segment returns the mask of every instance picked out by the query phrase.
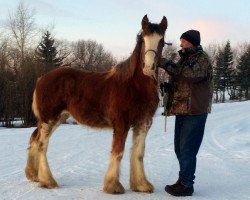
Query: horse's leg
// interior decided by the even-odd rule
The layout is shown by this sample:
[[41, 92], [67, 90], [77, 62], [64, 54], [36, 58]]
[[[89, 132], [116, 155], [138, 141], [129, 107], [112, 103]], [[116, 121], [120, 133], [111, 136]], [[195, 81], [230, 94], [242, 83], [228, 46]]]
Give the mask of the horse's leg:
[[38, 180], [38, 145], [39, 131], [39, 125], [38, 127], [32, 134], [30, 138], [30, 146], [28, 149], [28, 155], [27, 164], [25, 170], [26, 177], [30, 180], [33, 181], [37, 182]]
[[113, 136], [112, 147], [109, 166], [105, 176], [104, 182], [104, 186], [103, 191], [107, 193], [116, 194], [120, 194], [125, 192], [124, 188], [120, 182], [119, 183], [120, 165], [121, 159], [122, 159], [126, 140], [129, 128], [124, 127], [123, 125], [121, 126], [116, 125], [118, 126], [114, 126], [114, 131]]
[[153, 192], [153, 186], [147, 179], [145, 175], [143, 161], [144, 154], [145, 148], [145, 141], [147, 134], [152, 122], [151, 121], [140, 125], [133, 128], [133, 141], [131, 155], [130, 182], [130, 187], [133, 191], [142, 192], [149, 192], [149, 193]]
[[49, 188], [53, 188], [58, 187], [58, 185], [56, 181], [54, 179], [50, 170], [48, 163], [46, 154], [47, 152], [48, 145], [49, 139], [53, 132], [60, 124], [60, 120], [58, 121], [50, 121], [47, 123], [41, 123], [40, 136], [38, 140], [38, 161], [39, 165], [38, 170], [38, 178], [41, 187]]

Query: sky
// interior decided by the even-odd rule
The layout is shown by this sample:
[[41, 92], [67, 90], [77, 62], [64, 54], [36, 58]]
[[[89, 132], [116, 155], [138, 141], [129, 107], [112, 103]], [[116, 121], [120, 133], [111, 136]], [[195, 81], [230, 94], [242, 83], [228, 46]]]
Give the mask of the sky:
[[[155, 1], [151, 0], [110, 0], [108, 1], [94, 0], [24, 0], [26, 6], [35, 10], [34, 18], [38, 26], [47, 27], [52, 24], [54, 25], [53, 33], [57, 39], [65, 39], [70, 41], [85, 40], [90, 39], [102, 44], [109, 51], [116, 56], [120, 57], [129, 55], [134, 48], [136, 35], [141, 28], [141, 20], [146, 13], [151, 22], [158, 24], [165, 15], [168, 20], [168, 28], [165, 36], [165, 40], [179, 46], [179, 38], [182, 33], [190, 29], [196, 29], [200, 31], [201, 35], [201, 45], [207, 45], [213, 43], [224, 44], [228, 39], [233, 46], [245, 42], [249, 42], [250, 28], [250, 0], [244, 0], [235, 1], [229, 0], [194, 0], [190, 1], [182, 0], [159, 0]], [[0, 0], [0, 21], [3, 22], [7, 17], [9, 12], [14, 12], [20, 0]]]
[[179, 166], [174, 151], [174, 117], [172, 116], [167, 118], [167, 131], [164, 133], [165, 119], [161, 114], [163, 110], [162, 107], [158, 109], [153, 119], [153, 123], [150, 129], [146, 139], [144, 162], [145, 173], [148, 179], [154, 186], [154, 193], [150, 194], [134, 192], [129, 188], [130, 154], [130, 150], [132, 143], [132, 133], [129, 132], [121, 165], [120, 183], [125, 187], [125, 194], [119, 195], [112, 195], [103, 193], [103, 180], [109, 163], [110, 151], [112, 140], [112, 130], [91, 129], [83, 126], [66, 124], [60, 125], [50, 139], [47, 156], [51, 171], [55, 179], [59, 185], [59, 188], [49, 190], [38, 187], [38, 183], [33, 183], [28, 181], [25, 176], [24, 170], [27, 158], [27, 149], [30, 136], [35, 128], [13, 128], [9, 129], [0, 127], [0, 200], [103, 200], [230, 200], [250, 200], [250, 194], [249, 180], [250, 170], [250, 101], [244, 102], [213, 104], [212, 113], [208, 115], [204, 137], [197, 158], [197, 166], [195, 176], [194, 193], [192, 197], [186, 197], [178, 198], [167, 194], [164, 190], [165, 185], [175, 183], [178, 177]]

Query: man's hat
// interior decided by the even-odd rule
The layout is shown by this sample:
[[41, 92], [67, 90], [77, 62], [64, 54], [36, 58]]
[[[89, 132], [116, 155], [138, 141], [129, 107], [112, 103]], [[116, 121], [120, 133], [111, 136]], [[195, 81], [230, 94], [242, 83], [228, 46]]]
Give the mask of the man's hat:
[[180, 39], [184, 39], [186, 40], [195, 46], [201, 45], [200, 44], [200, 39], [201, 41], [200, 36], [200, 32], [196, 30], [189, 30], [185, 32], [181, 35]]

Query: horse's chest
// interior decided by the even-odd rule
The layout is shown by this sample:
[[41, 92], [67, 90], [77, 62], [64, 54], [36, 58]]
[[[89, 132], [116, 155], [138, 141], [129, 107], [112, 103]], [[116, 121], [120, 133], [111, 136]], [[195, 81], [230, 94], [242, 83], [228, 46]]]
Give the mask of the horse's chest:
[[136, 99], [134, 103], [134, 107], [138, 115], [146, 115], [144, 114], [152, 115], [154, 114], [157, 108], [159, 100], [158, 95], [156, 93], [152, 92], [153, 93], [143, 93], [136, 97], [135, 99]]

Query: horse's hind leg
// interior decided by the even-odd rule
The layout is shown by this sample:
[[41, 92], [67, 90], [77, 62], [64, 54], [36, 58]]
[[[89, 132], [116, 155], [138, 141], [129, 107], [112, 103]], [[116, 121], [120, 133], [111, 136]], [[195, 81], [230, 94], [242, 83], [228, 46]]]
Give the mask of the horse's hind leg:
[[38, 170], [38, 178], [41, 187], [49, 188], [53, 188], [58, 187], [58, 185], [56, 181], [55, 181], [51, 172], [49, 166], [46, 155], [48, 147], [49, 139], [53, 132], [60, 124], [60, 120], [56, 121], [50, 121], [47, 123], [41, 123], [40, 136], [38, 140], [38, 161], [39, 165]]
[[131, 154], [131, 158], [130, 163], [131, 161], [130, 176], [130, 187], [133, 191], [142, 192], [149, 192], [149, 193], [153, 192], [153, 186], [147, 179], [145, 175], [143, 161], [144, 154], [145, 148], [145, 141], [147, 134], [148, 131], [151, 125], [151, 122], [148, 122], [133, 128], [133, 141]]
[[[38, 160], [38, 142], [40, 135], [41, 128], [40, 123], [38, 123], [38, 127], [35, 129], [30, 138], [28, 151], [28, 155], [27, 164], [25, 170], [26, 178], [32, 181], [39, 181], [38, 178], [38, 169], [39, 165]], [[32, 106], [34, 113], [35, 114], [38, 119], [39, 117], [39, 113], [37, 109], [37, 106], [36, 93], [34, 90], [33, 97], [33, 102]]]
[[38, 144], [39, 132], [39, 128], [37, 128], [32, 134], [30, 140], [30, 146], [28, 149], [28, 155], [27, 164], [25, 170], [26, 177], [30, 180], [33, 181], [37, 182], [38, 180]]
[[110, 159], [110, 163], [104, 179], [104, 186], [103, 191], [107, 193], [116, 194], [120, 194], [125, 192], [124, 188], [120, 182], [119, 181], [120, 167], [120, 163], [123, 156], [124, 148], [128, 132], [128, 128], [124, 128], [119, 127], [115, 128], [114, 127], [114, 131], [112, 145], [112, 149]]

